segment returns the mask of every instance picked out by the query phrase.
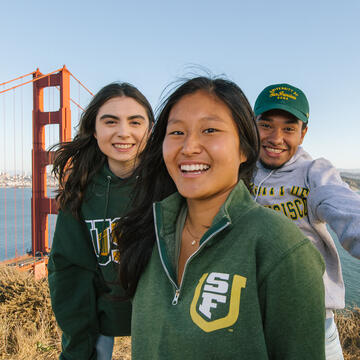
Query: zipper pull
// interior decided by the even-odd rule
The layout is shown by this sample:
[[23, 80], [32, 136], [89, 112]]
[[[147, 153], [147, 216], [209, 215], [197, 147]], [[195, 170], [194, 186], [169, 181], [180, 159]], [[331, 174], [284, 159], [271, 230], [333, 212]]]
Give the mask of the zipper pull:
[[178, 304], [178, 300], [180, 292], [180, 291], [178, 288], [175, 292], [175, 295], [172, 301], [172, 305], [176, 305]]

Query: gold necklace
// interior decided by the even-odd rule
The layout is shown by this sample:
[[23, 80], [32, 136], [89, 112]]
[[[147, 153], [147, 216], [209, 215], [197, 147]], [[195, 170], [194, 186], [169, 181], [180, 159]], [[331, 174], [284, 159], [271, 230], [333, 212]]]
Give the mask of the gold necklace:
[[189, 234], [193, 239], [193, 241], [191, 243], [192, 247], [193, 246], [199, 241], [201, 237], [197, 236], [194, 236], [191, 232], [189, 228], [188, 222], [185, 226], [186, 229]]

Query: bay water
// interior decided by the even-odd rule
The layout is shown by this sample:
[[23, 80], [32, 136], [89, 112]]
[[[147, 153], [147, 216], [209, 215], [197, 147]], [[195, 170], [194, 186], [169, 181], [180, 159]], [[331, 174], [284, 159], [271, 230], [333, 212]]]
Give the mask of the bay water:
[[[0, 188], [0, 261], [24, 254], [31, 249], [31, 188]], [[346, 290], [346, 305], [356, 305], [360, 307], [360, 260], [354, 258], [343, 249], [339, 243], [335, 233], [328, 229], [333, 237], [339, 252], [342, 265], [343, 274]], [[55, 228], [56, 214], [49, 216], [49, 244], [51, 247], [51, 240]]]

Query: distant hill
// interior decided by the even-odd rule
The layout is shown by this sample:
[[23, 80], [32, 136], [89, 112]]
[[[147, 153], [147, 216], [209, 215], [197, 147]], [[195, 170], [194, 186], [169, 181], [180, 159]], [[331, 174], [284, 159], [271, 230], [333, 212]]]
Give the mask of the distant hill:
[[351, 188], [356, 191], [360, 191], [360, 170], [359, 172], [353, 171], [355, 172], [351, 171], [346, 170], [348, 171], [341, 171], [340, 174], [342, 179], [347, 183], [348, 183]]
[[356, 174], [360, 176], [360, 169], [340, 169], [338, 168], [337, 170], [342, 173], [348, 173], [353, 174], [357, 175]]

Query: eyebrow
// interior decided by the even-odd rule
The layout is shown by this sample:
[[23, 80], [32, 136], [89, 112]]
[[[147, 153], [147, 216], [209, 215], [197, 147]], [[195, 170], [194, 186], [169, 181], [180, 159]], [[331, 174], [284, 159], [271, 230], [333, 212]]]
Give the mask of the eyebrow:
[[[213, 121], [224, 122], [224, 120], [216, 116], [206, 116], [201, 118], [200, 117], [200, 121]], [[183, 121], [184, 120], [174, 118], [176, 119], [168, 119], [168, 124], [173, 124], [182, 123]]]
[[[109, 118], [116, 120], [120, 120], [121, 119], [117, 116], [110, 114], [105, 114], [101, 116], [100, 119], [101, 120]], [[132, 115], [128, 117], [127, 116], [127, 120], [140, 119], [145, 120], [145, 117], [139, 114], [134, 114], [136, 115]]]
[[183, 121], [179, 119], [168, 119], [167, 125], [168, 123], [168, 125], [171, 124], [175, 124], [180, 123]]

